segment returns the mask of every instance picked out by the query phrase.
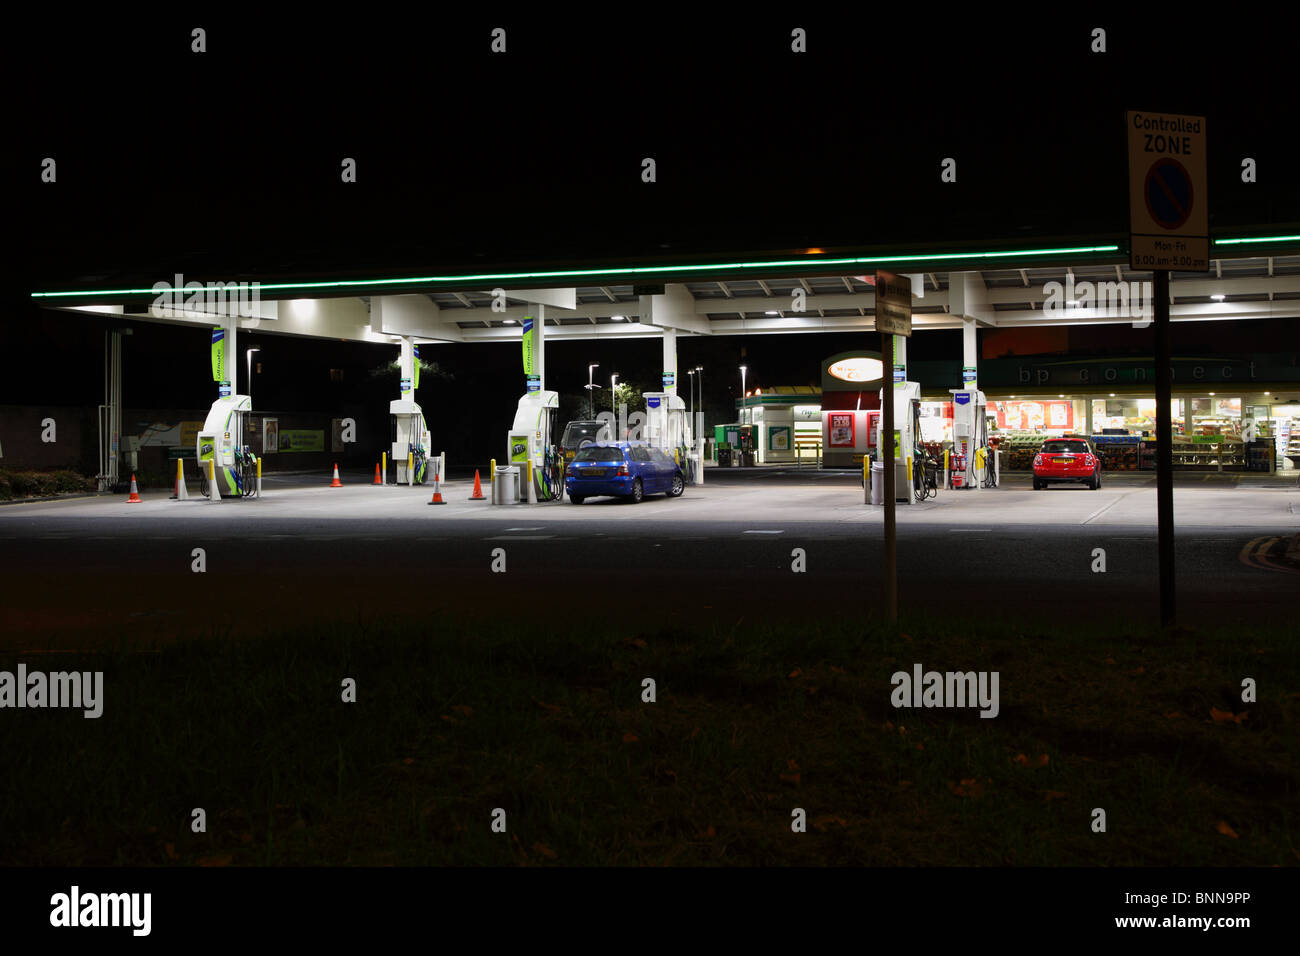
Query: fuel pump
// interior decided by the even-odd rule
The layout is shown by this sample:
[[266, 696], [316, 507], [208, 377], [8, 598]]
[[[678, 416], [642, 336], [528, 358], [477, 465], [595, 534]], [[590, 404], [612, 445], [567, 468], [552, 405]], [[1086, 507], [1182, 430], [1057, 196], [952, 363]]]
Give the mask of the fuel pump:
[[[245, 440], [247, 433], [247, 416], [251, 414], [251, 398], [245, 395], [233, 395], [220, 398], [212, 405], [196, 441], [196, 454], [200, 470], [201, 484], [205, 495], [215, 494], [219, 497], [251, 497], [258, 495], [257, 469], [259, 460]], [[210, 470], [216, 481], [208, 482]]]
[[953, 446], [950, 459], [950, 483], [953, 488], [996, 487], [997, 476], [987, 434], [986, 401], [984, 393], [977, 389], [949, 389], [953, 396]]
[[645, 439], [675, 461], [682, 470], [687, 482], [694, 481], [694, 457], [690, 451], [693, 447], [690, 423], [683, 399], [674, 393], [648, 392], [643, 394], [646, 401], [646, 418], [643, 430]]
[[[919, 414], [920, 402], [920, 383], [905, 381], [894, 383], [894, 420], [893, 451], [895, 466], [895, 496], [899, 503], [915, 504], [914, 481], [919, 472], [923, 478], [924, 456], [920, 442]], [[872, 443], [876, 449], [879, 460], [888, 462], [891, 449], [889, 439], [879, 434], [881, 415], [876, 415], [873, 420], [876, 430]]]
[[427, 466], [428, 450], [431, 446], [431, 437], [420, 406], [411, 400], [399, 399], [390, 401], [391, 442], [391, 456], [395, 465], [398, 484], [424, 484], [427, 477]]
[[529, 489], [525, 482], [531, 469], [532, 476], [532, 491], [538, 501], [559, 500], [563, 495], [563, 466], [553, 439], [555, 419], [558, 413], [558, 392], [541, 390], [526, 393], [519, 401], [513, 426], [508, 434], [507, 452], [510, 465], [521, 468], [520, 481], [521, 497], [528, 501]]

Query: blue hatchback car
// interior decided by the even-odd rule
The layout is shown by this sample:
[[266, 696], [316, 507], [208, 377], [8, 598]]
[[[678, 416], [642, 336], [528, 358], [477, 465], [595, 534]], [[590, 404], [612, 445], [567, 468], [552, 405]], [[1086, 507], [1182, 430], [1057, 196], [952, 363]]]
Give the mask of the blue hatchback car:
[[580, 449], [565, 471], [566, 490], [572, 503], [581, 504], [587, 497], [606, 496], [626, 497], [637, 503], [646, 495], [664, 493], [670, 497], [679, 497], [685, 490], [685, 478], [674, 460], [655, 447], [640, 442], [601, 442], [587, 445]]

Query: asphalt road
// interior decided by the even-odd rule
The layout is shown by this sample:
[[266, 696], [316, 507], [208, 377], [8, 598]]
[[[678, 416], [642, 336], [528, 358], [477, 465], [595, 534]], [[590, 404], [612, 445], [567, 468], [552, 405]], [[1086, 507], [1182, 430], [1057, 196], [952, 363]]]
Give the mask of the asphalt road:
[[[336, 490], [290, 478], [269, 484], [262, 500], [169, 502], [157, 491], [137, 507], [119, 497], [0, 507], [1, 649], [83, 647], [121, 640], [141, 644], [212, 632], [273, 634], [280, 628], [390, 616], [468, 615], [472, 619], [561, 620], [613, 613], [628, 630], [671, 624], [795, 619], [807, 623], [874, 614], [883, 580], [880, 510], [863, 506], [853, 477], [773, 474], [721, 477], [674, 500], [655, 496], [636, 506], [610, 500], [503, 508], [466, 500], [470, 486], [461, 480], [445, 486], [446, 507], [427, 506], [430, 488], [371, 488], [357, 482]], [[1017, 479], [991, 491], [943, 493], [938, 501], [899, 510], [899, 588], [901, 608], [964, 620], [979, 615], [1049, 627], [1061, 617], [1115, 627], [1154, 620], [1156, 585], [1154, 493], [1148, 480], [1135, 478], [1096, 490], [1064, 488], [1035, 493]], [[1227, 624], [1247, 619], [1294, 627], [1300, 610], [1300, 490], [1283, 481], [1269, 485], [1180, 485], [1176, 496], [1179, 602], [1186, 621]], [[194, 572], [194, 548], [203, 548], [206, 571]], [[1105, 572], [1094, 571], [1096, 548], [1105, 551]], [[792, 569], [801, 549], [806, 571]]]

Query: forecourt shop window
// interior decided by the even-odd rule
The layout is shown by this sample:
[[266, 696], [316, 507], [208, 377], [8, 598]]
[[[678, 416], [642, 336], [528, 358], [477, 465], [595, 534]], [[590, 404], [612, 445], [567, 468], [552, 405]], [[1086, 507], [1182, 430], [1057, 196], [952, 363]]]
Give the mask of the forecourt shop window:
[[[988, 405], [989, 432], [1002, 454], [1002, 468], [1008, 471], [1030, 471], [1033, 457], [1047, 438], [1075, 435], [1089, 438], [1108, 472], [1154, 470], [1156, 453], [1155, 431], [1156, 401], [1151, 393], [1113, 392], [1103, 395], [990, 395]], [[1272, 404], [1267, 393], [1228, 394], [1220, 393], [1178, 393], [1171, 402], [1174, 469], [1247, 472], [1296, 467], [1285, 456], [1295, 430], [1285, 406]]]

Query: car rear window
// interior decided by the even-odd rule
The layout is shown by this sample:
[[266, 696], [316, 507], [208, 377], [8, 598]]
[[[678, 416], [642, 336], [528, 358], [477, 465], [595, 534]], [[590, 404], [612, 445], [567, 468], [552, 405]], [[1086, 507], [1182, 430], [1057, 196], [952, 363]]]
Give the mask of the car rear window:
[[624, 457], [622, 449], [615, 447], [608, 447], [588, 446], [578, 451], [574, 459], [576, 461], [623, 461]]
[[596, 441], [603, 426], [600, 422], [570, 422], [566, 427], [561, 444], [566, 449], [576, 449], [585, 441]]
[[1079, 454], [1088, 453], [1089, 449], [1087, 443], [1080, 441], [1073, 441], [1058, 440], [1044, 442], [1041, 451], [1044, 453], [1072, 453]]

